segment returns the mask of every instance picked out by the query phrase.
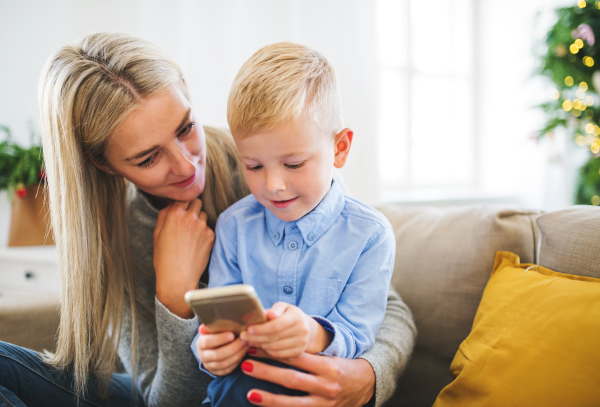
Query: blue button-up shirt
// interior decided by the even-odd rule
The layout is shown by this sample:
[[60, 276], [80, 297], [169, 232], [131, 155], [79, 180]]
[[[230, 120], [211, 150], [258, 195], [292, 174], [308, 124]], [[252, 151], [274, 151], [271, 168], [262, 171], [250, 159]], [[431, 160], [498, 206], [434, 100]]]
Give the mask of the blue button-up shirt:
[[393, 268], [395, 252], [395, 240], [391, 225], [384, 216], [372, 208], [344, 194], [334, 181], [329, 192], [315, 209], [297, 221], [291, 222], [281, 221], [251, 195], [233, 205], [220, 215], [216, 228], [216, 237], [209, 269], [209, 288], [244, 283], [254, 287], [265, 309], [280, 301], [295, 305], [314, 318], [333, 334], [333, 340], [323, 354], [354, 359], [371, 347], [385, 313], [387, 294]]

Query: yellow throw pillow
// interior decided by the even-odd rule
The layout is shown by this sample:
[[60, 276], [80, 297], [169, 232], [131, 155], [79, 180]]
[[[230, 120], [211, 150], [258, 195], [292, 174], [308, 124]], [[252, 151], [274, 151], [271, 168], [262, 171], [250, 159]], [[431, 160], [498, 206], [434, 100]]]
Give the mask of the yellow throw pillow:
[[455, 380], [441, 391], [433, 407], [462, 406], [509, 407], [569, 407], [600, 406], [600, 279], [563, 274], [533, 264], [520, 264], [518, 255], [507, 252], [497, 252], [494, 268], [484, 292], [470, 334], [460, 346], [450, 367]]

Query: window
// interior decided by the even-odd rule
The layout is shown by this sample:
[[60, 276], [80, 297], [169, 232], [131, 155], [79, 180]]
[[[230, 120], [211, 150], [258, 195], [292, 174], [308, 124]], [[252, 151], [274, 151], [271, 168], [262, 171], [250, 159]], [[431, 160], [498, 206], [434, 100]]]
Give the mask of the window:
[[476, 119], [474, 89], [474, 11], [474, 0], [378, 0], [378, 28], [380, 88], [380, 138], [380, 172], [383, 190], [394, 190], [415, 188], [476, 187], [477, 156], [477, 142], [474, 131]]

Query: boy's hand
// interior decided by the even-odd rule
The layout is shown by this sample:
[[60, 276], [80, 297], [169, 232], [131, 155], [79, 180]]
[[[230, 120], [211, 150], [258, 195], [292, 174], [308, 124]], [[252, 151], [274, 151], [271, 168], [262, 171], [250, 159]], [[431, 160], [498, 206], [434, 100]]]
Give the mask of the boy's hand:
[[287, 359], [296, 357], [305, 351], [309, 353], [319, 353], [328, 347], [332, 340], [331, 336], [320, 324], [297, 307], [283, 302], [279, 302], [266, 312], [267, 322], [250, 326], [240, 337], [244, 342], [253, 347], [260, 348], [275, 358]]
[[235, 339], [233, 332], [223, 332], [216, 334], [210, 334], [203, 323], [199, 328], [200, 336], [196, 343], [198, 355], [205, 368], [213, 374], [217, 376], [227, 375], [234, 370], [246, 354], [246, 348], [240, 338]]

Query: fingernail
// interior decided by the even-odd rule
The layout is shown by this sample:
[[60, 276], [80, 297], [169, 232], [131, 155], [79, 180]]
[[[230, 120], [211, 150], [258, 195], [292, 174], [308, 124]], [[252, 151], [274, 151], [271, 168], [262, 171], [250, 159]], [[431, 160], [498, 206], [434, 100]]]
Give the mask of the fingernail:
[[[247, 361], [245, 361], [241, 364], [241, 368], [243, 371], [251, 373], [253, 370], [253, 364]], [[262, 400], [257, 400], [260, 401]]]
[[248, 397], [248, 400], [252, 402], [262, 402], [262, 397], [260, 394], [253, 392], [252, 391]]
[[252, 355], [256, 354], [257, 353], [257, 349], [253, 347], [249, 348], [247, 352]]

